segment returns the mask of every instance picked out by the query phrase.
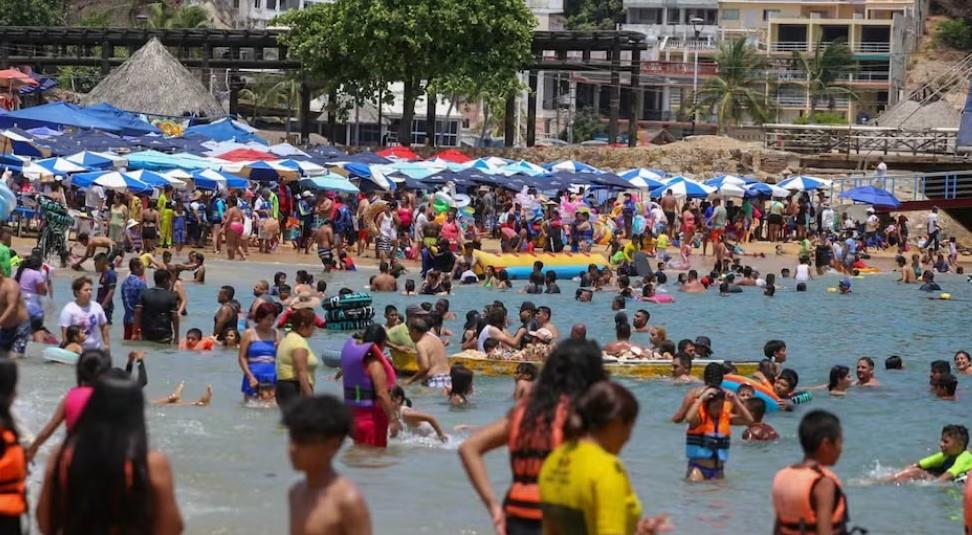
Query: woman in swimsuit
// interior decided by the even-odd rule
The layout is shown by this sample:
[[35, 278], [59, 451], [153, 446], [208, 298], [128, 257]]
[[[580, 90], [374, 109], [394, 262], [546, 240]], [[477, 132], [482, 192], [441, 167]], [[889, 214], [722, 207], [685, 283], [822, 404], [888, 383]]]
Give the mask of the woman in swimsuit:
[[259, 305], [254, 313], [255, 325], [244, 332], [240, 343], [238, 356], [239, 364], [244, 374], [241, 388], [246, 400], [256, 399], [258, 395], [258, 387], [261, 383], [273, 385], [276, 381], [276, 370], [275, 359], [279, 336], [274, 327], [278, 309], [275, 303], [265, 302]]
[[238, 201], [236, 197], [230, 197], [228, 200], [229, 207], [225, 214], [225, 220], [224, 231], [226, 239], [228, 259], [234, 260], [238, 252], [242, 261], [245, 260], [246, 256], [244, 251], [245, 247], [243, 243], [244, 221], [244, 217], [242, 212], [238, 206]]
[[142, 235], [144, 250], [150, 251], [154, 249], [158, 239], [158, 227], [159, 217], [158, 212], [149, 205], [142, 209]]

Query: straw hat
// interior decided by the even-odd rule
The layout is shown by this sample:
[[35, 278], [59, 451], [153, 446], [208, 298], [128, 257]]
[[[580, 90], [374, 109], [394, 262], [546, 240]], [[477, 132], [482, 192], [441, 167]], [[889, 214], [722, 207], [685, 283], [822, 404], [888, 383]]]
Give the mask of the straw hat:
[[130, 229], [138, 225], [140, 223], [134, 219], [129, 219], [126, 226], [126, 229]]

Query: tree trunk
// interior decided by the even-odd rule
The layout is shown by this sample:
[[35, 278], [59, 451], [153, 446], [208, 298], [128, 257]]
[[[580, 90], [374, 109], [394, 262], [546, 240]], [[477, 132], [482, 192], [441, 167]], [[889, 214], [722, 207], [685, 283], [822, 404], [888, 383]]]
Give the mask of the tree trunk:
[[411, 145], [411, 133], [415, 102], [420, 90], [420, 82], [413, 79], [404, 80], [402, 115], [398, 130], [398, 140], [400, 144], [407, 147]]
[[490, 107], [486, 99], [482, 100], [483, 117], [482, 130], [481, 128], [480, 141], [479, 146], [483, 148], [486, 137], [488, 131], [490, 116]]

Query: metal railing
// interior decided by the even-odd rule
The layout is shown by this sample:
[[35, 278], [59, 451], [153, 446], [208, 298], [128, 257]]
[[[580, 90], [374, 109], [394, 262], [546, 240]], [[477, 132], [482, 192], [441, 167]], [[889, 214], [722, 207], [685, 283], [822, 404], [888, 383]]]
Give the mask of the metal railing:
[[[642, 63], [642, 72], [647, 74], [666, 75], [679, 75], [692, 76], [696, 73], [694, 63], [667, 61], [646, 61]], [[713, 63], [699, 63], [698, 68], [698, 76], [709, 76], [718, 74], [718, 65]]]
[[[805, 41], [778, 41], [773, 43], [771, 49], [775, 52], [790, 52], [794, 51], [801, 52], [812, 52], [818, 47], [825, 48], [835, 43], [837, 41], [832, 41], [816, 43]], [[890, 43], [884, 42], [865, 42], [861, 43], [855, 43], [851, 48], [853, 53], [889, 53], [891, 47]]]
[[774, 42], [772, 45], [772, 50], [776, 52], [791, 52], [795, 51], [800, 52], [804, 52], [809, 51], [811, 47], [809, 45], [806, 41], [792, 42], [782, 41], [784, 42]]
[[860, 43], [856, 43], [853, 47], [853, 52], [858, 53], [890, 53], [891, 44], [887, 42], [864, 42]]
[[[830, 198], [839, 201], [844, 199], [842, 194], [851, 189], [864, 186], [873, 186], [891, 192], [899, 201], [908, 202], [932, 200], [936, 201], [943, 200], [972, 199], [972, 170], [928, 173], [894, 173], [881, 177], [874, 173], [862, 174], [853, 174], [845, 178], [834, 179], [830, 188]], [[847, 205], [853, 201], [843, 200]]]
[[785, 107], [797, 107], [802, 108], [808, 106], [808, 100], [806, 95], [777, 95], [774, 100], [778, 106]]
[[764, 143], [766, 147], [802, 153], [886, 154], [890, 153], [921, 154], [955, 154], [956, 139], [958, 128], [942, 128], [930, 130], [900, 130], [896, 128], [849, 125], [847, 126], [779, 124], [766, 124], [764, 128]]

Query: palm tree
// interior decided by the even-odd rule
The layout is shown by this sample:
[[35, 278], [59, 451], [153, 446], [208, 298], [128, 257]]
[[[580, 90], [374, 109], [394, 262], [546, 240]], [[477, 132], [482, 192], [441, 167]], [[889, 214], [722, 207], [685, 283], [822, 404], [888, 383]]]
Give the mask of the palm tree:
[[240, 99], [251, 104], [253, 108], [251, 122], [255, 123], [260, 114], [261, 110], [288, 110], [287, 125], [287, 131], [289, 132], [291, 113], [297, 106], [299, 97], [298, 84], [291, 79], [273, 75], [257, 75], [248, 80], [245, 88], [240, 90]]
[[147, 26], [154, 29], [189, 28], [203, 28], [209, 26], [210, 18], [208, 12], [200, 6], [188, 5], [173, 8], [165, 2], [157, 2], [148, 5], [148, 18], [146, 22]]
[[749, 119], [758, 124], [767, 121], [770, 113], [765, 93], [766, 82], [763, 73], [768, 65], [767, 59], [753, 47], [747, 44], [745, 37], [721, 43], [715, 59], [719, 69], [718, 75], [708, 78], [688, 105], [694, 111], [716, 115], [719, 132], [724, 133], [727, 127]]
[[812, 54], [793, 53], [793, 66], [807, 75], [805, 80], [810, 99], [810, 118], [814, 116], [818, 102], [824, 100], [828, 102], [828, 110], [833, 111], [836, 106], [836, 97], [842, 95], [846, 96], [851, 99], [856, 99], [857, 95], [854, 91], [844, 85], [840, 80], [844, 74], [856, 71], [858, 66], [848, 45], [843, 39], [839, 39], [825, 46], [822, 42], [818, 42]]

